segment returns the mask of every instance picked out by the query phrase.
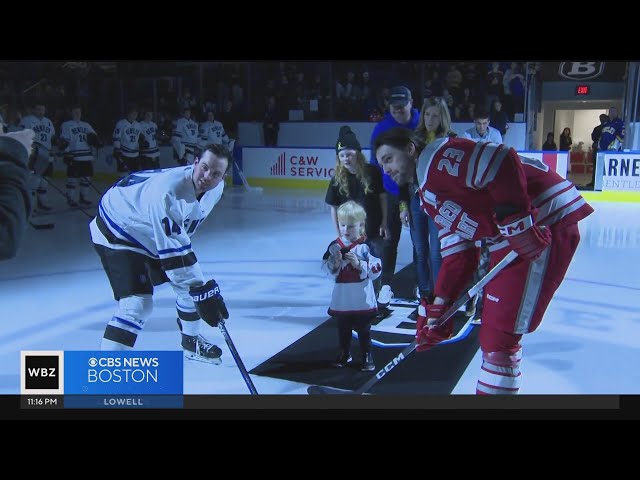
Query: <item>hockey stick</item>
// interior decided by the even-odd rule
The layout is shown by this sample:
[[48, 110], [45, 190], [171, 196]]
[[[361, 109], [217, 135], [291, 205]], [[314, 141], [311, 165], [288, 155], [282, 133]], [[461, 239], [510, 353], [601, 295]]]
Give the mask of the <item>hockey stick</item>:
[[[307, 390], [308, 394], [349, 394], [362, 395], [369, 391], [374, 385], [394, 368], [409, 356], [418, 346], [416, 338], [399, 355], [386, 365], [373, 377], [362, 386], [355, 391], [315, 385], [309, 386]], [[501, 271], [508, 265], [518, 256], [516, 252], [511, 251], [482, 278], [477, 284], [472, 287], [444, 312], [435, 326], [440, 326], [453, 317], [455, 313], [497, 275]]]
[[259, 395], [243, 363], [228, 332], [223, 319], [220, 319], [218, 326], [236, 363], [244, 380], [252, 395]]
[[238, 164], [234, 160], [234, 165], [236, 168], [238, 174], [243, 184], [243, 185], [248, 192], [262, 192], [264, 188], [260, 187], [254, 187], [250, 186], [246, 177], [243, 172], [240, 168]]

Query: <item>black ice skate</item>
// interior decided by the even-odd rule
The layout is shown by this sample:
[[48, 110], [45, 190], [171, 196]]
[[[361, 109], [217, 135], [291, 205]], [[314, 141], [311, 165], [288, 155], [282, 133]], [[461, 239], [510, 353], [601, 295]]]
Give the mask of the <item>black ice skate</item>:
[[219, 347], [207, 341], [202, 335], [194, 336], [190, 336], [182, 333], [182, 345], [185, 358], [206, 363], [210, 363], [218, 365], [222, 363], [221, 357], [222, 351]]

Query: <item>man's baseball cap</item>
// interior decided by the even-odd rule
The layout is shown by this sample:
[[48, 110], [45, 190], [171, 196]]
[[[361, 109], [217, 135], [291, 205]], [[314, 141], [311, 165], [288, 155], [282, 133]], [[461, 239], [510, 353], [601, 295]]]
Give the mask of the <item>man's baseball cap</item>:
[[411, 93], [409, 89], [403, 86], [399, 86], [391, 88], [390, 92], [389, 101], [390, 105], [402, 106], [403, 107], [407, 105], [412, 98]]

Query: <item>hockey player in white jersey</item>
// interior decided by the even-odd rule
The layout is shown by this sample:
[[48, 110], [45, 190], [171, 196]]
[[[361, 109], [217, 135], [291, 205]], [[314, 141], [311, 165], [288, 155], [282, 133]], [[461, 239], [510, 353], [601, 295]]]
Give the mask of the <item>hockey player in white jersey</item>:
[[224, 186], [223, 180], [231, 164], [231, 154], [224, 146], [208, 145], [200, 157], [195, 159], [193, 165], [153, 171], [136, 172], [123, 179], [106, 192], [100, 201], [98, 215], [90, 224], [91, 237], [110, 282], [118, 308], [106, 327], [101, 345], [102, 350], [131, 350], [151, 313], [153, 287], [169, 281], [177, 296], [178, 324], [182, 333], [182, 347], [187, 358], [212, 363], [220, 363], [221, 350], [200, 335], [200, 318], [212, 326], [217, 326], [221, 318], [229, 318], [217, 281], [205, 279], [191, 244], [190, 238], [220, 200]]
[[33, 106], [33, 113], [22, 118], [19, 125], [20, 129], [32, 129], [35, 133], [31, 156], [42, 159], [43, 162], [48, 164], [42, 174], [33, 173], [33, 177], [30, 181], [30, 185], [35, 189], [36, 203], [36, 208], [43, 212], [50, 212], [52, 209], [47, 197], [48, 189], [48, 183], [45, 177], [51, 178], [53, 171], [53, 164], [54, 158], [50, 153], [52, 146], [52, 140], [55, 134], [55, 129], [53, 124], [50, 119], [44, 116], [46, 111], [45, 105], [41, 102], [36, 102]]
[[138, 109], [136, 105], [129, 105], [127, 108], [127, 116], [117, 122], [114, 130], [112, 139], [113, 143], [113, 156], [116, 160], [117, 166], [117, 172], [123, 176], [127, 176], [123, 172], [128, 172], [132, 173], [141, 170], [140, 153], [140, 139], [142, 127], [137, 120], [138, 114]]
[[149, 109], [146, 109], [144, 113], [144, 118], [140, 123], [142, 131], [140, 137], [140, 157], [141, 167], [146, 170], [160, 168], [160, 153], [157, 141], [157, 136], [158, 128], [156, 123], [152, 120], [153, 116], [153, 112]]
[[207, 120], [199, 125], [199, 145], [206, 145], [212, 143], [217, 144], [221, 144], [229, 148], [230, 141], [229, 137], [225, 131], [223, 125], [220, 121], [215, 120], [215, 116], [214, 112], [210, 111], [207, 114]]
[[[93, 167], [94, 155], [91, 147], [99, 148], [102, 144], [92, 126], [88, 123], [81, 120], [82, 110], [80, 106], [74, 106], [71, 111], [72, 119], [63, 123], [61, 127], [61, 132], [58, 144], [59, 148], [64, 151], [63, 156], [64, 160], [67, 165], [67, 184], [66, 182], [68, 205], [73, 206], [91, 206], [92, 202], [88, 198], [90, 180], [93, 176]], [[78, 181], [79, 183], [79, 200], [78, 197]]]
[[195, 157], [195, 150], [198, 143], [198, 125], [191, 117], [191, 112], [190, 108], [184, 108], [182, 117], [175, 122], [171, 140], [177, 162], [181, 165], [192, 164]]

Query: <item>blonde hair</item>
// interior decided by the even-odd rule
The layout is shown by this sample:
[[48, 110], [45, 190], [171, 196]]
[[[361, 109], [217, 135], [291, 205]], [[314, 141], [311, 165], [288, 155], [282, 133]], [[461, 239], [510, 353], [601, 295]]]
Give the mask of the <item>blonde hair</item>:
[[363, 228], [361, 234], [365, 233], [364, 232], [364, 223], [366, 220], [366, 212], [362, 206], [356, 202], [351, 200], [344, 203], [338, 207], [337, 212], [337, 218], [339, 222], [350, 224], [354, 224], [363, 223]]
[[[338, 153], [336, 156], [336, 165], [334, 177], [331, 181], [336, 185], [337, 185], [340, 193], [345, 196], [349, 196], [348, 180], [350, 173], [341, 162]], [[355, 174], [359, 182], [363, 185], [365, 194], [371, 193], [373, 191], [371, 187], [371, 180], [365, 173], [365, 164], [367, 163], [366, 158], [361, 151], [356, 151], [356, 162], [355, 164], [356, 170]]]
[[[421, 139], [428, 144], [436, 138], [441, 138], [447, 136], [451, 136], [451, 118], [448, 106], [443, 98], [439, 97], [428, 97], [424, 102], [420, 112], [419, 122], [415, 130], [416, 135]], [[435, 132], [428, 132], [425, 123], [424, 117], [426, 109], [434, 106], [439, 108], [440, 124]]]

